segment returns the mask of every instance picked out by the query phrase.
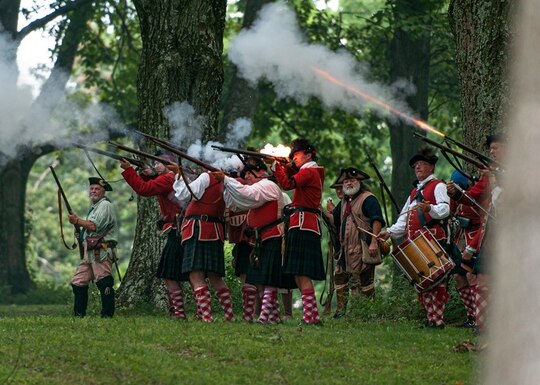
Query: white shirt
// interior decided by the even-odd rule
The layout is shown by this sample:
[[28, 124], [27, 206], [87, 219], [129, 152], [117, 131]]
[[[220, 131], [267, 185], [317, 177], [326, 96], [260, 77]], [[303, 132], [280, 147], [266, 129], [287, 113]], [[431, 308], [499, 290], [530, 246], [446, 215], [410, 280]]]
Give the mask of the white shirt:
[[235, 179], [226, 176], [224, 180], [224, 198], [226, 206], [234, 211], [246, 211], [250, 209], [257, 208], [268, 202], [277, 200], [280, 209], [285, 205], [291, 202], [290, 198], [285, 194], [281, 190], [277, 184], [267, 179], [263, 179], [252, 185], [244, 185]]
[[[173, 189], [175, 190], [175, 196], [181, 204], [186, 205], [192, 200], [192, 196], [186, 185], [186, 184], [182, 177], [177, 175], [176, 180], [173, 185]], [[202, 173], [199, 177], [190, 183], [189, 182], [189, 186], [194, 195], [196, 199], [200, 199], [203, 195], [205, 191], [210, 185], [210, 177], [209, 173]]]
[[[434, 219], [442, 219], [448, 217], [450, 213], [450, 199], [447, 193], [446, 183], [438, 183], [434, 191], [435, 200], [436, 200], [435, 204], [430, 203], [430, 211], [427, 213]], [[411, 202], [411, 198], [409, 197], [402, 209], [400, 215], [397, 220], [387, 231], [394, 238], [398, 238], [403, 236], [406, 234], [407, 226], [407, 218], [408, 214], [405, 213], [416, 206], [418, 202], [417, 199]], [[417, 184], [417, 190], [422, 188], [431, 180], [436, 179], [434, 175], [432, 174], [425, 179]]]

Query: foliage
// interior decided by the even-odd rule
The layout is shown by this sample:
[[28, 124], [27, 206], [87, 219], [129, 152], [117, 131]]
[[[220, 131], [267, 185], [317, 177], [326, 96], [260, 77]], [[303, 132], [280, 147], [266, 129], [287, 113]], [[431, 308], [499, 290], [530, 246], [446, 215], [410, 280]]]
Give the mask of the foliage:
[[323, 327], [299, 327], [295, 320], [276, 326], [251, 325], [239, 322], [206, 324], [191, 321], [179, 322], [167, 318], [147, 315], [120, 315], [111, 320], [96, 318], [75, 319], [62, 315], [28, 315], [24, 317], [11, 317], [0, 319], [0, 359], [3, 364], [0, 368], [0, 376], [6, 383], [47, 384], [106, 384], [111, 383], [134, 384], [168, 384], [179, 383], [202, 384], [252, 384], [255, 378], [259, 384], [464, 384], [474, 384], [477, 375], [474, 369], [477, 358], [471, 353], [456, 353], [452, 347], [470, 337], [469, 332], [461, 329], [429, 330], [419, 328], [412, 322], [356, 322], [328, 320]]

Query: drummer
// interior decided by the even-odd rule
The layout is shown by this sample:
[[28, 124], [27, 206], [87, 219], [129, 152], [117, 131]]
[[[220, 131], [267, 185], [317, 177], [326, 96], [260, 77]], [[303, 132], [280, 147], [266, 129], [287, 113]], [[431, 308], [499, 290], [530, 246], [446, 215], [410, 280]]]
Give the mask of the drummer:
[[[395, 224], [379, 234], [379, 238], [385, 240], [391, 237], [395, 245], [398, 239], [406, 237], [408, 241], [414, 240], [423, 229], [428, 229], [444, 248], [446, 241], [445, 222], [450, 214], [450, 201], [445, 183], [435, 177], [434, 172], [438, 158], [431, 147], [422, 147], [409, 161], [409, 165], [413, 168], [417, 179], [411, 192]], [[444, 313], [445, 305], [449, 297], [444, 284], [439, 284], [433, 288], [419, 293], [418, 298], [420, 303], [426, 311], [426, 327], [435, 328], [444, 328]]]

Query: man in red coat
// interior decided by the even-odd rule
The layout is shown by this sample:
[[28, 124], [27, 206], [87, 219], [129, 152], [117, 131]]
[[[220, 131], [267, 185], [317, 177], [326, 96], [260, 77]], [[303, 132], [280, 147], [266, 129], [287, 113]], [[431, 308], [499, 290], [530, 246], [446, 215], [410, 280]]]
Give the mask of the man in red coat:
[[[225, 272], [224, 254], [225, 222], [224, 214], [225, 208], [225, 203], [223, 199], [223, 184], [210, 173], [204, 172], [192, 182], [186, 181], [179, 174], [173, 186], [176, 192], [176, 196], [182, 203], [187, 205], [181, 228], [182, 242], [184, 249], [184, 257], [181, 272], [189, 274], [189, 279], [194, 291], [199, 313], [203, 322], [213, 322], [213, 317], [211, 309], [211, 295], [206, 281], [207, 277], [215, 291], [224, 313], [226, 321], [232, 321], [234, 317], [231, 297], [229, 288], [223, 279]], [[169, 167], [175, 169], [174, 165]]]
[[317, 156], [315, 147], [305, 139], [297, 139], [292, 142], [292, 149], [289, 156], [292, 160], [293, 164], [284, 165], [278, 161], [273, 164], [274, 175], [281, 187], [285, 190], [294, 190], [292, 202], [288, 209], [283, 211], [288, 217], [288, 229], [285, 236], [285, 256], [284, 273], [294, 275], [297, 286], [301, 289], [303, 308], [303, 317], [302, 322], [306, 324], [321, 324], [312, 280], [321, 280], [325, 279], [324, 263], [321, 248], [321, 227], [319, 222], [320, 208], [324, 178], [324, 169], [316, 163]]
[[[128, 161], [124, 160], [119, 164], [123, 170], [122, 175], [126, 181], [138, 195], [145, 197], [156, 196], [160, 207], [161, 219], [158, 223], [158, 227], [162, 234], [168, 238], [163, 249], [156, 274], [157, 278], [163, 279], [168, 292], [170, 311], [171, 316], [185, 321], [184, 296], [182, 282], [188, 281], [188, 275], [181, 272], [183, 254], [177, 225], [179, 216], [181, 216], [182, 208], [174, 195], [173, 184], [175, 180], [175, 174], [167, 169], [163, 163], [155, 162], [152, 169], [148, 168], [142, 170], [142, 176], [138, 174]], [[175, 161], [174, 157], [168, 153], [159, 155], [166, 160]]]

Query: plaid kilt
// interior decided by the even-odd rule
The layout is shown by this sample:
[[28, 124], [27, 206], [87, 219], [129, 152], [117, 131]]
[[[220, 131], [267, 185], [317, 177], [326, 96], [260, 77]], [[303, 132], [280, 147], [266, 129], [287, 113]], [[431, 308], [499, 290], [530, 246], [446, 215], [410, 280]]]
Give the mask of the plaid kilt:
[[269, 286], [287, 289], [293, 289], [297, 287], [293, 275], [283, 274], [282, 261], [282, 255], [281, 251], [282, 241], [281, 237], [277, 238], [272, 238], [263, 242], [260, 251], [259, 261], [258, 265], [251, 263], [246, 278], [246, 283], [257, 285]]
[[193, 226], [195, 227], [193, 236], [183, 243], [184, 253], [182, 268], [182, 273], [187, 273], [194, 271], [212, 272], [217, 274], [222, 277], [225, 275], [224, 250], [224, 243], [221, 241], [198, 241], [199, 231], [199, 226]]
[[321, 247], [321, 237], [317, 234], [311, 231], [305, 231], [298, 228], [293, 228], [288, 231], [285, 236], [285, 260], [284, 273], [293, 275], [306, 276], [314, 280], [325, 280], [325, 270]]
[[183, 248], [182, 248], [178, 234], [175, 230], [171, 230], [169, 233], [159, 261], [158, 267], [155, 276], [162, 279], [168, 279], [178, 281], [188, 281], [188, 274], [182, 274]]
[[249, 256], [251, 252], [252, 248], [248, 242], [242, 241], [234, 245], [232, 252], [234, 258], [235, 264], [235, 275], [239, 277], [242, 274], [247, 274], [249, 267]]

